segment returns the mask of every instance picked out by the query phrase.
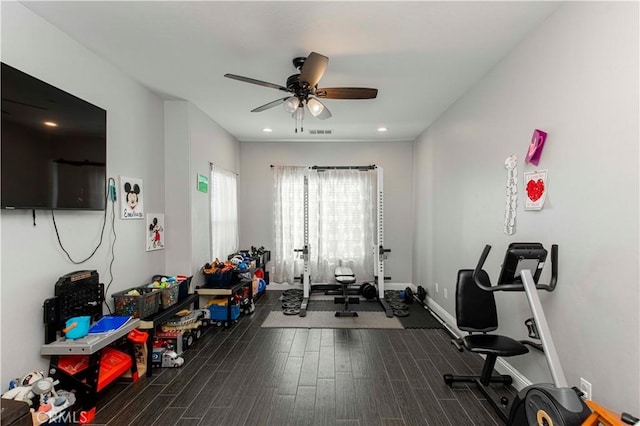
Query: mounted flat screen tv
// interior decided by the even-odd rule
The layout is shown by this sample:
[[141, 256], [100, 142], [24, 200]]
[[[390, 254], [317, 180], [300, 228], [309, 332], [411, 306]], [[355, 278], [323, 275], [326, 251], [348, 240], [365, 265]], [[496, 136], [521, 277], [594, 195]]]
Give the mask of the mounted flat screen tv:
[[0, 207], [4, 209], [37, 209], [104, 210], [106, 206], [106, 114], [105, 110], [3, 63], [0, 70], [1, 84], [1, 152], [1, 184]]

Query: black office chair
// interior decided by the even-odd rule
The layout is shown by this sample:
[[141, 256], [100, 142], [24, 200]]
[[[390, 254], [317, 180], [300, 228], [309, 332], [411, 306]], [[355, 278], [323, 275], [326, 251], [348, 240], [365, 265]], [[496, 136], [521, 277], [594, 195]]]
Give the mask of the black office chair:
[[[509, 386], [513, 381], [510, 375], [493, 375], [494, 367], [498, 357], [507, 357], [525, 354], [529, 352], [528, 348], [522, 343], [505, 336], [487, 333], [497, 330], [498, 324], [497, 311], [493, 292], [483, 290], [477, 286], [473, 278], [474, 270], [470, 269], [458, 270], [458, 278], [456, 290], [456, 315], [457, 325], [460, 330], [470, 332], [465, 336], [451, 341], [461, 352], [465, 349], [471, 352], [482, 354], [486, 357], [480, 376], [458, 376], [450, 374], [444, 374], [444, 380], [447, 385], [457, 382], [475, 382], [480, 390], [490, 401], [494, 402], [489, 395], [484, 387], [492, 383], [502, 383]], [[483, 284], [490, 286], [490, 280], [485, 270], [480, 270], [479, 278]]]

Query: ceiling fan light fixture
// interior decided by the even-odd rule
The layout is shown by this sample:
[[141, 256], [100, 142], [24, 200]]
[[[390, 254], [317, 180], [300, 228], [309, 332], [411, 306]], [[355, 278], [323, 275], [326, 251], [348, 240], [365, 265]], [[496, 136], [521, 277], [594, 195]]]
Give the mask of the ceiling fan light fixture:
[[297, 108], [292, 114], [292, 118], [293, 118], [298, 121], [302, 121], [304, 118], [304, 109], [302, 108]]
[[317, 100], [313, 98], [311, 98], [307, 100], [307, 108], [308, 106], [310, 112], [314, 117], [318, 117], [323, 111], [325, 108], [323, 104]]
[[297, 97], [296, 96], [292, 96], [284, 102], [284, 108], [286, 112], [290, 113], [294, 113], [298, 108], [300, 103]]

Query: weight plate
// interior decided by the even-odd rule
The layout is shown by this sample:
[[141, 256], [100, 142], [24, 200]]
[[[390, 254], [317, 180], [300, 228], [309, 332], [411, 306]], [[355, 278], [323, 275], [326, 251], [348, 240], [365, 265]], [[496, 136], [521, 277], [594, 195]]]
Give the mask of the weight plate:
[[404, 302], [407, 303], [412, 303], [413, 301], [413, 292], [411, 288], [410, 287], [406, 287], [405, 290], [405, 295]]
[[394, 308], [393, 313], [394, 315], [398, 317], [405, 317], [409, 315], [409, 312], [405, 310], [395, 310]]
[[375, 298], [377, 294], [377, 288], [373, 285], [366, 283], [365, 283], [361, 289], [361, 293], [366, 299], [370, 300]]
[[297, 307], [299, 310], [300, 306], [300, 303], [287, 302], [282, 304], [282, 308], [284, 309], [288, 309], [292, 308], [296, 309]]
[[404, 310], [408, 309], [408, 305], [404, 303], [400, 302], [392, 302], [387, 304], [394, 310]]
[[299, 294], [295, 293], [297, 294], [286, 294], [281, 297], [286, 298], [298, 298], [302, 299], [303, 297], [303, 293]]
[[427, 295], [426, 291], [422, 286], [418, 286], [417, 291], [417, 296], [420, 301], [424, 303], [425, 298], [426, 300], [426, 295]]
[[300, 313], [300, 309], [288, 308], [289, 309], [284, 309], [283, 312], [286, 315], [297, 315]]
[[301, 303], [303, 299], [302, 297], [286, 297], [282, 299], [283, 302], [288, 303]]

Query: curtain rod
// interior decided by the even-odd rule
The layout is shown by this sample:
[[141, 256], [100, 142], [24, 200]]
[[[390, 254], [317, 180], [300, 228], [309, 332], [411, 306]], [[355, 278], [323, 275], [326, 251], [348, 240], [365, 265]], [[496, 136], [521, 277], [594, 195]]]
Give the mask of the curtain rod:
[[232, 174], [236, 176], [239, 176], [239, 173], [232, 171], [226, 169], [222, 167], [216, 165], [211, 162], [209, 162], [210, 168], [214, 168], [219, 169], [225, 172]]
[[[372, 170], [378, 167], [375, 165], [368, 165], [366, 166], [312, 166], [308, 168], [321, 171], [324, 170]], [[273, 168], [277, 166], [271, 165], [269, 167]], [[294, 166], [297, 167], [306, 167], [304, 166]]]

